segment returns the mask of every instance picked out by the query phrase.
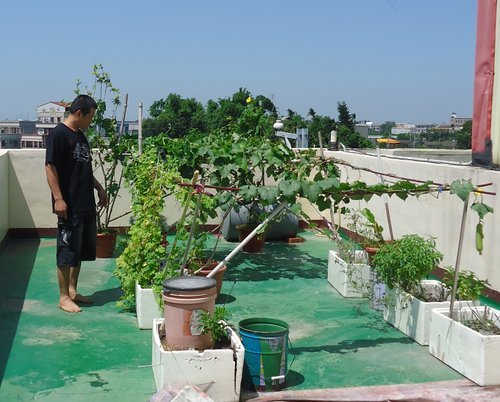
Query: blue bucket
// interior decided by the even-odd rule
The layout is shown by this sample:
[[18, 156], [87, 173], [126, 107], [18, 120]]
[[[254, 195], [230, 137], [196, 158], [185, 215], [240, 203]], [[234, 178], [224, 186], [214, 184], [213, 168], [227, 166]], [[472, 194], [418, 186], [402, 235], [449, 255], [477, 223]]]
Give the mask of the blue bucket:
[[267, 391], [282, 390], [285, 386], [288, 362], [288, 339], [289, 327], [287, 323], [281, 320], [265, 318], [252, 318], [240, 321], [239, 326], [239, 331], [242, 342], [245, 348], [245, 352], [242, 384], [247, 390]]

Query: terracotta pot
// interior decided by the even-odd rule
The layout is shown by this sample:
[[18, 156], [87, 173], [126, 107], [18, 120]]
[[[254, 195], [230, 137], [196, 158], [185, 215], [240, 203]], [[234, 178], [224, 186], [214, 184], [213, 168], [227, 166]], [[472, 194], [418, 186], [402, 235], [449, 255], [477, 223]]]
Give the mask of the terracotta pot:
[[111, 258], [114, 252], [116, 243], [117, 233], [118, 232], [114, 231], [109, 233], [98, 233], [96, 243], [96, 258]]
[[368, 255], [369, 265], [371, 266], [372, 264], [373, 258], [379, 250], [381, 248], [377, 247], [365, 247], [364, 249]]
[[[243, 247], [243, 251], [251, 253], [257, 253], [262, 251], [264, 245], [265, 239], [265, 233], [261, 233], [256, 235]], [[237, 225], [236, 228], [238, 232], [239, 237], [239, 241], [242, 242], [256, 227], [245, 225]]]
[[[204, 266], [204, 268], [195, 275], [199, 276], [207, 276], [219, 263], [218, 261], [212, 260], [207, 264], [206, 260], [201, 260], [196, 261], [198, 266]], [[221, 291], [224, 274], [227, 269], [227, 266], [223, 265], [219, 270], [213, 277], [217, 282], [217, 296], [219, 296]], [[194, 270], [200, 269], [193, 267], [193, 271]]]

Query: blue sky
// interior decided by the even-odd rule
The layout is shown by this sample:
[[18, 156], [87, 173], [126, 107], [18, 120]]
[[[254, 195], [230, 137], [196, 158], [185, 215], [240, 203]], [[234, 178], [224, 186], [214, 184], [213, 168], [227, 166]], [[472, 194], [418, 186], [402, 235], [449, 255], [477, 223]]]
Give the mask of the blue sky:
[[337, 117], [337, 101], [344, 101], [358, 119], [382, 122], [387, 120], [416, 123], [448, 121], [452, 111], [463, 117], [472, 116], [473, 79], [476, 29], [476, 1], [470, 0], [215, 0], [208, 1], [180, 0], [99, 0], [69, 1], [1, 0], [0, 5], [2, 24], [0, 42], [3, 55], [0, 65], [0, 119], [35, 118], [35, 107], [48, 101], [72, 100], [76, 78], [90, 85], [92, 65], [101, 63], [122, 93], [129, 93], [129, 118], [137, 119], [137, 103], [142, 100], [146, 111], [151, 104], [173, 92], [202, 101], [228, 97], [241, 87], [273, 99], [281, 114], [289, 108], [305, 116], [311, 107], [319, 114]]

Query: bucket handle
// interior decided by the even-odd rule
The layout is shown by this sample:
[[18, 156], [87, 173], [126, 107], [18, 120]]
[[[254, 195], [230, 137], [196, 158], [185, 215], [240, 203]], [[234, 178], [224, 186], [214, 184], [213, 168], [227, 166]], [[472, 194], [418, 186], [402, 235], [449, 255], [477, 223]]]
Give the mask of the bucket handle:
[[283, 379], [287, 376], [294, 362], [295, 358], [295, 356], [294, 349], [289, 336], [287, 336], [287, 340], [290, 348], [293, 354], [293, 358], [291, 363], [288, 366], [287, 370], [284, 375], [282, 375], [267, 377], [263, 378], [266, 380], [267, 379], [273, 381]]
[[284, 375], [274, 376], [270, 377], [271, 381], [279, 380], [280, 379], [284, 379], [288, 374], [294, 362], [295, 358], [295, 356], [294, 349], [289, 336], [288, 335], [287, 339], [289, 346], [293, 355], [292, 361], [291, 362], [288, 366], [286, 373]]

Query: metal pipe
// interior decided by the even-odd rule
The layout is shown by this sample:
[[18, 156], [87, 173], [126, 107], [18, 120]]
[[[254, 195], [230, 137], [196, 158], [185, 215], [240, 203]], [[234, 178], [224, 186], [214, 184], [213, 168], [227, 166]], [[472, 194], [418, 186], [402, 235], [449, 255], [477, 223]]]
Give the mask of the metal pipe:
[[219, 263], [206, 277], [212, 277], [220, 270], [223, 265], [228, 262], [256, 235], [258, 231], [282, 212], [282, 210], [286, 208], [287, 204], [286, 202], [283, 202], [262, 222], [244, 239], [240, 242], [238, 246]]

